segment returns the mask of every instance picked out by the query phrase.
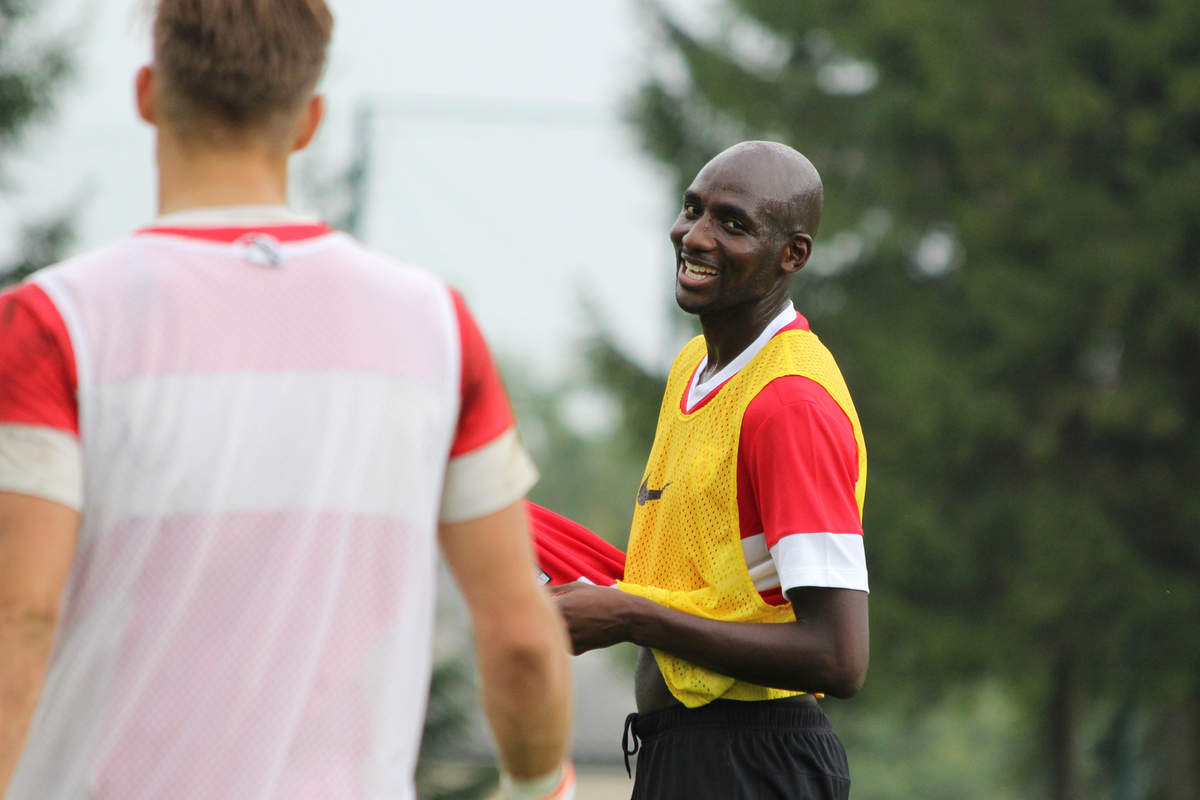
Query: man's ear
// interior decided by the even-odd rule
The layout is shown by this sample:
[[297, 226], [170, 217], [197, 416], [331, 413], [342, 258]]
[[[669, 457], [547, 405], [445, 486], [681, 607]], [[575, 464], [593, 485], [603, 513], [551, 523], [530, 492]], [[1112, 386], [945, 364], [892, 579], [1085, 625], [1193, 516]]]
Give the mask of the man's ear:
[[308, 146], [314, 137], [323, 118], [324, 108], [323, 95], [316, 94], [310, 98], [298, 123], [295, 136], [292, 143], [292, 152], [301, 150]]
[[812, 251], [813, 241], [810, 235], [800, 232], [796, 232], [791, 235], [783, 253], [782, 268], [787, 274], [798, 272], [806, 265]]
[[136, 74], [135, 81], [135, 100], [138, 113], [140, 118], [151, 125], [156, 125], [156, 100], [155, 95], [156, 91], [155, 74], [152, 66], [147, 65], [140, 68]]

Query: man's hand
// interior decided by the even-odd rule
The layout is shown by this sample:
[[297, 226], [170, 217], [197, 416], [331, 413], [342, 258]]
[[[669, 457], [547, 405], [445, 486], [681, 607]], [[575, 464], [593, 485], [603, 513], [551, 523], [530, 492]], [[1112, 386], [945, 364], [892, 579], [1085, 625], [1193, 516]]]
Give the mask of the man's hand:
[[631, 641], [631, 618], [636, 603], [648, 601], [611, 587], [599, 587], [581, 582], [548, 587], [566, 623], [571, 641], [572, 652], [576, 655], [595, 649], [608, 647], [621, 642]]

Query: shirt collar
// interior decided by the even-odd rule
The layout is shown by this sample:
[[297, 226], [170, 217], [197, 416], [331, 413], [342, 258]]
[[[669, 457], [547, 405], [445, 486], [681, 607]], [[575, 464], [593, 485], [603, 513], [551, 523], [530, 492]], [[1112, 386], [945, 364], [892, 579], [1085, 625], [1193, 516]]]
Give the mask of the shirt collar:
[[789, 299], [776, 317], [771, 320], [756, 339], [715, 375], [701, 383], [695, 382], [695, 378], [701, 374], [707, 365], [708, 357], [706, 353], [693, 374], [693, 382], [689, 388], [687, 403], [688, 410], [692, 409], [714, 390], [734, 376], [738, 371], [751, 362], [773, 336], [797, 318], [793, 303]]
[[190, 209], [159, 216], [146, 227], [153, 228], [192, 228], [235, 227], [269, 225], [304, 224], [318, 224], [318, 218], [296, 212], [282, 205], [247, 205]]

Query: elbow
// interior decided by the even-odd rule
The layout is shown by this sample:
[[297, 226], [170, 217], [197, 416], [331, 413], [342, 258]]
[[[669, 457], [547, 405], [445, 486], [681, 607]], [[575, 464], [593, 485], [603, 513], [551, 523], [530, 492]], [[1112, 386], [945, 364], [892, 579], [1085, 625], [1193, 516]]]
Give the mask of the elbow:
[[555, 616], [545, 619], [530, 620], [525, 624], [512, 624], [513, 620], [508, 620], [497, 626], [480, 626], [475, 633], [476, 653], [485, 676], [502, 692], [516, 696], [533, 696], [547, 686], [564, 679], [568, 670], [566, 640], [559, 621]]
[[493, 661], [499, 674], [503, 675], [506, 682], [512, 684], [512, 689], [528, 691], [550, 679], [555, 671], [559, 661], [566, 662], [566, 649], [555, 647], [553, 642], [547, 637], [520, 637], [498, 643], [493, 651]]
[[564, 642], [556, 642], [553, 637], [516, 637], [507, 640], [493, 641], [481, 648], [477, 645], [477, 655], [484, 706], [492, 723], [494, 732], [509, 730], [514, 726], [521, 727], [519, 720], [535, 708], [566, 713], [570, 703], [570, 678], [567, 649]]
[[860, 669], [845, 669], [832, 676], [826, 694], [841, 699], [848, 699], [857, 694], [864, 684], [866, 676], [866, 666]]
[[848, 699], [856, 695], [862, 687], [865, 681], [867, 670], [866, 660], [858, 658], [839, 658], [837, 653], [830, 651], [813, 660], [812, 655], [806, 661], [806, 666], [796, 665], [789, 679], [779, 679], [774, 685], [781, 689], [817, 694], [843, 699]]
[[841, 699], [848, 699], [857, 694], [864, 684], [868, 669], [868, 655], [864, 648], [860, 651], [838, 653], [831, 661], [826, 684], [825, 693], [831, 696]]
[[817, 692], [841, 699], [848, 699], [857, 694], [864, 684], [868, 667], [868, 652], [865, 646], [837, 646], [831, 642], [828, 647], [822, 651], [808, 679], [809, 691]]

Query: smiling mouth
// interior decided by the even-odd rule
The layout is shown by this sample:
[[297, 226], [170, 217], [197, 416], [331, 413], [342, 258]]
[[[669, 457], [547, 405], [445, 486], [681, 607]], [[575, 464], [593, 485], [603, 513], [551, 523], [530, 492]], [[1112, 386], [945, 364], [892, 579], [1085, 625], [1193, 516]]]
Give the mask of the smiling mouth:
[[720, 274], [719, 270], [683, 258], [682, 262], [683, 270], [683, 274], [691, 278], [698, 279], [702, 279], [716, 276]]

